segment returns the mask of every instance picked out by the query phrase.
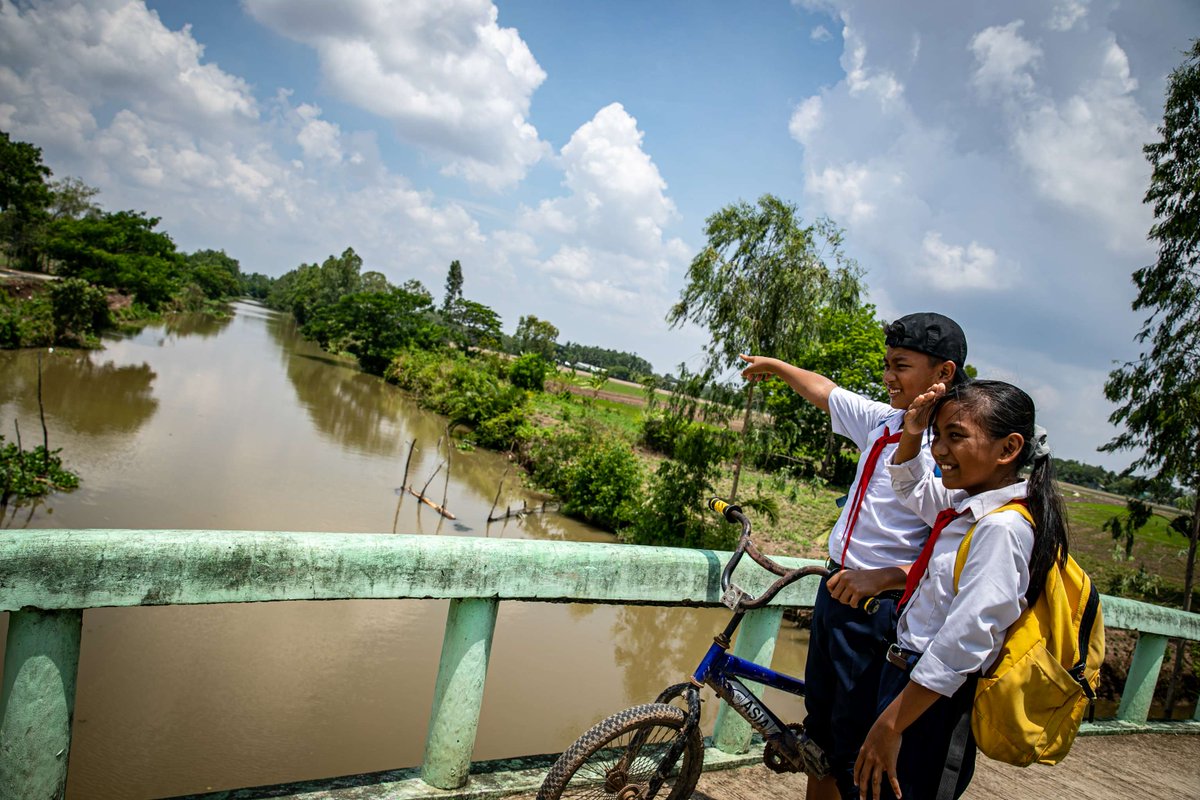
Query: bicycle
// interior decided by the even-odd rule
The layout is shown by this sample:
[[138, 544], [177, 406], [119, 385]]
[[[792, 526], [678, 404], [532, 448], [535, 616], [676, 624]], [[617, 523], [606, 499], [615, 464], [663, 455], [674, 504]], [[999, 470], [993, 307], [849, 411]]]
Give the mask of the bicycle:
[[[807, 575], [828, 575], [824, 567], [810, 566], [789, 570], [761, 553], [750, 539], [751, 524], [740, 508], [713, 497], [707, 506], [743, 528], [739, 542], [721, 576], [722, 604], [733, 610], [733, 617], [714, 641], [689, 680], [666, 688], [653, 703], [632, 707], [602, 720], [587, 731], [558, 758], [539, 789], [537, 800], [579, 797], [610, 798], [614, 800], [652, 800], [666, 787], [666, 800], [683, 800], [691, 796], [701, 773], [704, 749], [700, 728], [700, 688], [709, 687], [764, 737], [764, 764], [776, 772], [805, 772], [815, 780], [827, 776], [830, 767], [822, 750], [804, 734], [802, 725], [785, 723], [738, 679], [742, 678], [800, 696], [804, 695], [804, 681], [729, 654], [730, 642], [746, 611], [764, 607], [785, 587]], [[752, 597], [732, 582], [732, 575], [744, 554], [779, 578], [758, 597]], [[688, 710], [669, 704], [678, 698], [683, 698]]]

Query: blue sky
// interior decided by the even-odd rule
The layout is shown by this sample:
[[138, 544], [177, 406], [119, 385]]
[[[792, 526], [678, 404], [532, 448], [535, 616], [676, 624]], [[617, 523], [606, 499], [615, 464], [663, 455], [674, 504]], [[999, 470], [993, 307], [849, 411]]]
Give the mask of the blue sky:
[[916, 310], [941, 310], [963, 323], [980, 374], [1015, 381], [1033, 394], [1058, 455], [1120, 468], [1131, 459], [1094, 452], [1113, 435], [1101, 386], [1114, 363], [1136, 356], [1130, 273], [1153, 258], [1144, 193], [1149, 172], [1140, 147], [1156, 136], [1166, 76], [1200, 28], [1200, 5], [1188, 0], [1017, 0], [1007, 3], [949, 0], [902, 4], [849, 0], [778, 2], [552, 2], [467, 0], [277, 0], [0, 2], [0, 129], [39, 145], [57, 177], [75, 176], [100, 189], [104, 207], [146, 209], [184, 249], [223, 248], [250, 270], [274, 275], [352, 247], [394, 282], [416, 277], [439, 295], [450, 259], [462, 261], [466, 296], [496, 308], [510, 332], [521, 315], [533, 313], [558, 325], [562, 339], [638, 352], [662, 371], [698, 366], [705, 336], [696, 329], [668, 330], [663, 317], [680, 292], [690, 258], [702, 247], [704, 218], [726, 204], [773, 193], [798, 204], [806, 219], [829, 215], [846, 229], [847, 251], [864, 266], [871, 299], [886, 319]]

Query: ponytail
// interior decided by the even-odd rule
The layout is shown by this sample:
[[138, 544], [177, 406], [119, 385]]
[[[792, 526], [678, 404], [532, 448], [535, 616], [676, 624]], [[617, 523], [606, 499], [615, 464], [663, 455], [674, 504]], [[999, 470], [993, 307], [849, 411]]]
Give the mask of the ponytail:
[[1027, 483], [1027, 504], [1034, 523], [1034, 544], [1030, 560], [1030, 581], [1026, 596], [1027, 604], [1032, 605], [1043, 590], [1051, 567], [1065, 563], [1068, 553], [1068, 535], [1064, 503], [1057, 489], [1054, 468], [1044, 429], [1034, 423], [1034, 402], [1024, 391], [1008, 383], [986, 380], [974, 380], [951, 386], [932, 408], [931, 419], [935, 419], [942, 403], [956, 401], [976, 419], [989, 436], [998, 439], [1015, 432], [1023, 437], [1024, 445], [1014, 464], [1018, 472], [1027, 467], [1032, 468]]
[[1069, 545], [1064, 504], [1056, 486], [1055, 471], [1051, 457], [1047, 453], [1032, 459], [1032, 471], [1028, 479], [1028, 506], [1034, 521], [1034, 545], [1030, 560], [1030, 581], [1026, 596], [1027, 604], [1032, 606], [1044, 588], [1049, 571], [1056, 565], [1061, 566], [1066, 562]]

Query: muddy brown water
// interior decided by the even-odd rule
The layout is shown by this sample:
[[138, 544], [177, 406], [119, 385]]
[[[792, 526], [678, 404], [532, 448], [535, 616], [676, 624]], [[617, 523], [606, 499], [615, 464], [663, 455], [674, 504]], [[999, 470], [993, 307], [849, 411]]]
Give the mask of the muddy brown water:
[[[400, 392], [300, 339], [290, 318], [251, 304], [238, 304], [230, 320], [182, 316], [127, 337], [107, 339], [103, 351], [42, 351], [43, 396], [50, 444], [82, 478], [80, 489], [5, 513], [4, 528], [200, 529], [389, 532], [437, 535], [611, 541], [610, 535], [557, 515], [537, 515], [490, 526], [484, 523], [507, 463], [502, 454], [454, 450], [446, 502], [458, 522], [445, 521], [410, 498], [395, 512], [408, 441], [418, 440], [410, 475], [423, 483], [445, 454], [435, 449], [446, 420], [420, 409]], [[85, 612], [67, 797], [76, 800], [133, 800], [412, 766], [420, 764], [446, 613], [444, 601], [331, 601], [90, 610]], [[651, 700], [662, 687], [689, 674], [726, 617], [723, 611], [502, 603], [498, 619], [475, 756], [476, 760], [559, 751], [594, 721], [622, 707]], [[13, 441], [17, 422], [25, 446], [41, 442], [36, 390], [37, 351], [0, 351], [0, 434]], [[794, 674], [802, 673], [807, 634], [785, 626], [773, 666]], [[767, 696], [786, 719], [802, 715], [799, 701], [772, 693]], [[510, 471], [500, 505], [529, 499]], [[429, 491], [441, 499], [441, 475]]]

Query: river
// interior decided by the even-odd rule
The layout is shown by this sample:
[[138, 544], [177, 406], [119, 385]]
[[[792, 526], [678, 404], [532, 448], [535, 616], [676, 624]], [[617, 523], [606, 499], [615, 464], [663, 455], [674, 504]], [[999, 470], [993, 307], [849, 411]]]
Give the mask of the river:
[[[437, 474], [429, 493], [446, 502], [459, 521], [446, 521], [410, 497], [396, 509], [408, 442], [417, 441], [409, 482], [424, 482], [445, 457], [444, 419], [419, 408], [398, 390], [301, 340], [290, 317], [240, 302], [228, 320], [182, 315], [129, 336], [106, 338], [100, 351], [42, 350], [43, 397], [49, 443], [82, 478], [80, 489], [8, 511], [4, 528], [215, 529], [362, 532], [608, 541], [612, 536], [556, 514], [534, 514], [502, 524], [484, 522], [509, 462], [493, 451], [452, 449], [449, 484]], [[89, 610], [85, 612], [67, 796], [73, 800], [133, 800], [415, 766], [421, 761], [447, 607], [444, 601], [329, 601]], [[728, 616], [723, 611], [518, 603], [501, 603], [474, 759], [485, 759], [559, 751], [594, 721], [625, 706], [652, 700], [660, 689], [688, 674]], [[42, 442], [37, 400], [38, 350], [0, 351], [0, 433], [14, 441], [17, 423], [25, 446]], [[795, 674], [802, 672], [807, 636], [785, 625], [774, 667]], [[508, 474], [500, 505], [529, 499], [512, 470]], [[770, 692], [771, 703], [788, 718], [801, 716], [799, 701]]]

